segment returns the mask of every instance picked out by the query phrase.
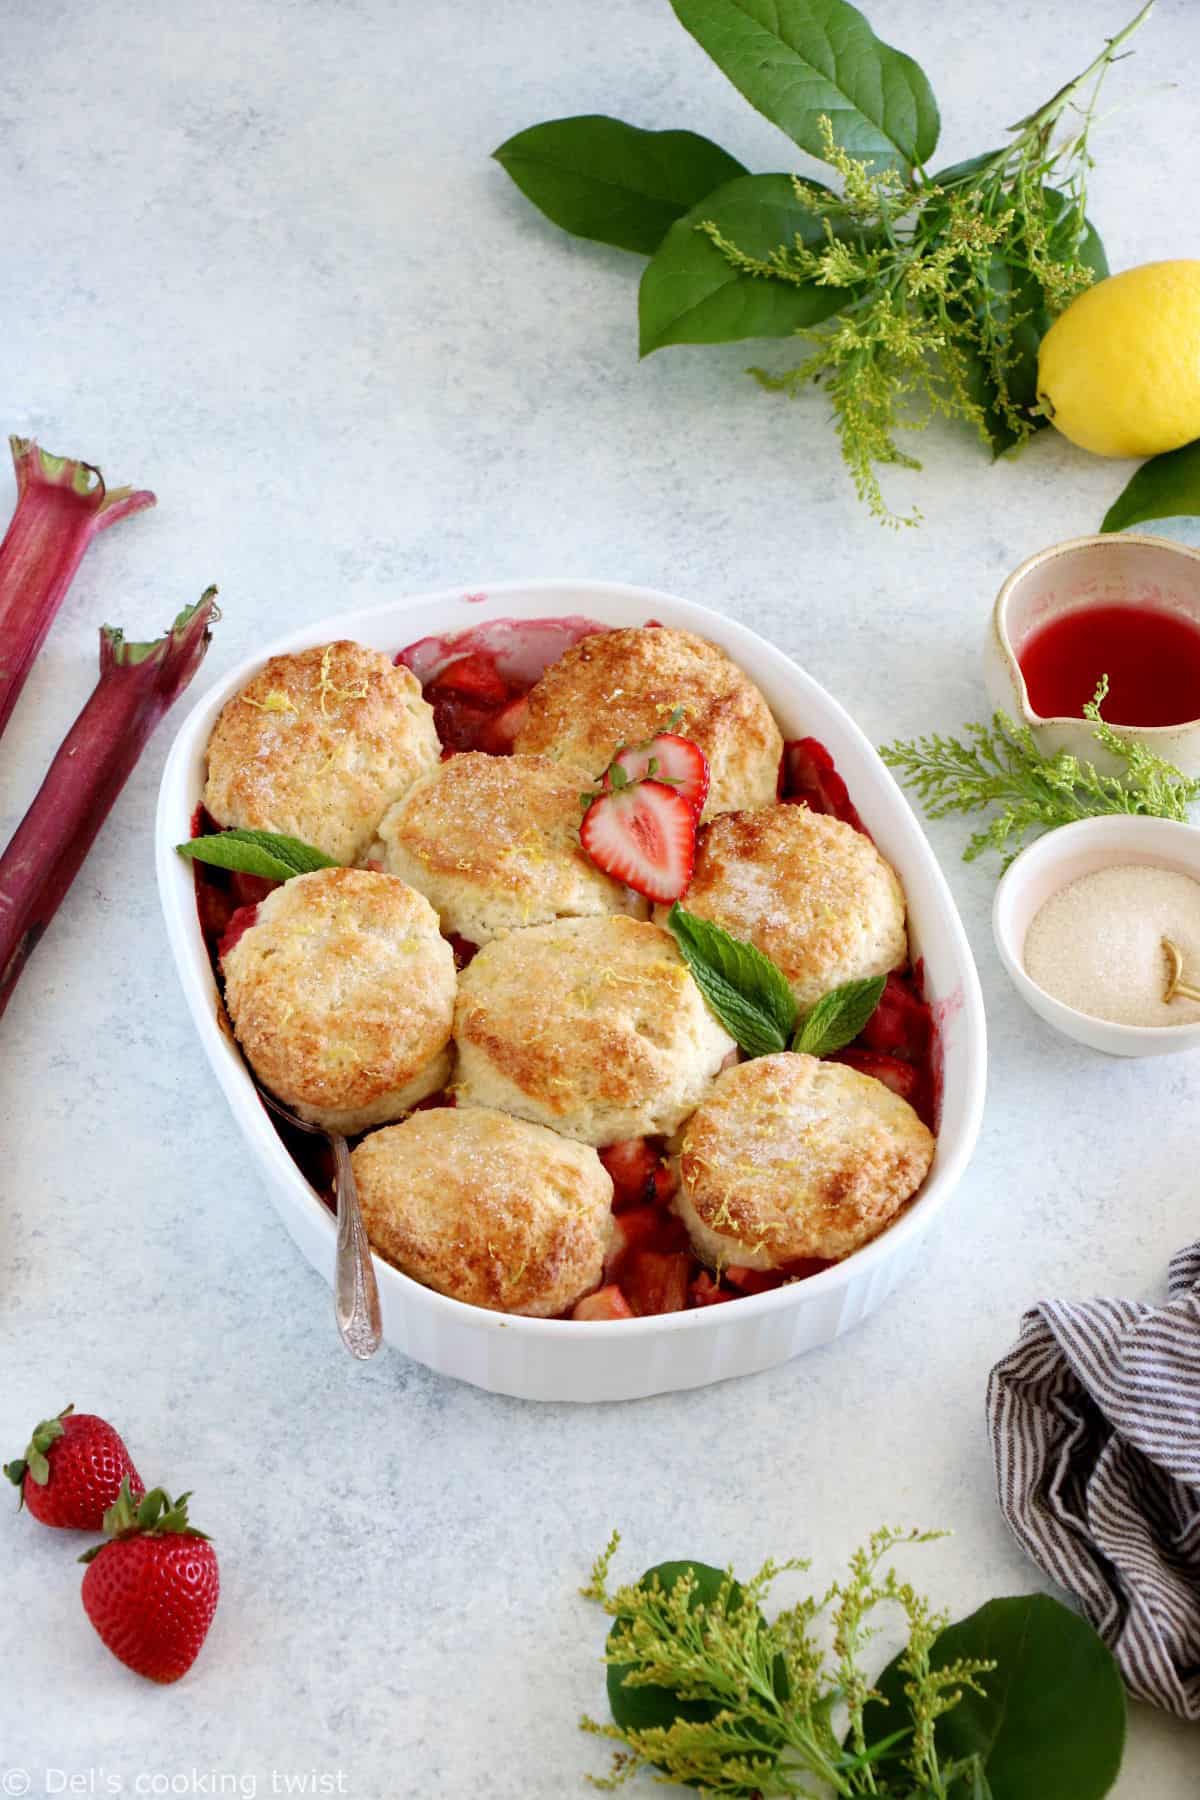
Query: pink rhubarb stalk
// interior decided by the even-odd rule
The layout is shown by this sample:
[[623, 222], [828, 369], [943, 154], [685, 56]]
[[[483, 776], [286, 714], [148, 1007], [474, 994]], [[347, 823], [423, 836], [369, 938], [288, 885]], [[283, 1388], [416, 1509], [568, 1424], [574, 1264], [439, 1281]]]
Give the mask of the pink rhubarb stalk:
[[120, 519], [155, 504], [153, 493], [125, 488], [108, 491], [99, 470], [81, 461], [52, 456], [29, 439], [10, 437], [17, 482], [17, 506], [0, 548], [0, 729], [1, 733], [73, 576], [92, 538]]
[[98, 684], [58, 751], [38, 793], [0, 860], [0, 1015], [4, 1010], [28, 957], [52, 919], [159, 718], [187, 686], [202, 661], [218, 613], [214, 603], [216, 588], [209, 588], [197, 604], [182, 611], [164, 636], [150, 643], [126, 643], [119, 628], [103, 627], [100, 634], [100, 672]]

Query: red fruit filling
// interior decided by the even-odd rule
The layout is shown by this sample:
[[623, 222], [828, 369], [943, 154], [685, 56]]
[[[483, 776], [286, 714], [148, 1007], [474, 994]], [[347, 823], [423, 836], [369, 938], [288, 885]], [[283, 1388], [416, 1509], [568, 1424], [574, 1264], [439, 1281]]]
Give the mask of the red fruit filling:
[[434, 712], [435, 727], [444, 746], [451, 751], [480, 750], [494, 754], [508, 754], [524, 716], [524, 698], [547, 666], [583, 637], [606, 629], [580, 616], [554, 620], [523, 621], [500, 619], [460, 632], [422, 639], [400, 651], [395, 660], [414, 671]]
[[[614, 1237], [601, 1289], [577, 1303], [569, 1318], [614, 1320], [719, 1304], [807, 1277], [830, 1265], [811, 1258], [768, 1273], [733, 1265], [716, 1275], [693, 1258], [683, 1225], [668, 1208], [677, 1182], [662, 1139], [634, 1138], [608, 1146], [598, 1153], [613, 1182]], [[468, 748], [506, 755], [526, 713], [526, 696], [546, 666], [582, 637], [605, 628], [582, 618], [534, 621], [497, 620], [473, 630], [422, 640], [401, 651], [395, 661], [414, 669], [430, 702], [446, 757]], [[889, 975], [881, 1001], [861, 1036], [835, 1059], [883, 1081], [908, 1101], [933, 1130], [939, 1107], [939, 1044], [935, 1018], [924, 998], [920, 963], [913, 970]], [[193, 866], [201, 926], [220, 981], [218, 957], [253, 920], [254, 909], [276, 884], [196, 862]], [[786, 743], [780, 769], [779, 798], [843, 820], [865, 834], [865, 828], [829, 753], [817, 739], [805, 738]], [[332, 1160], [322, 1139], [298, 1134], [273, 1119], [298, 1166], [329, 1205], [333, 1205]], [[471, 960], [478, 946], [454, 935], [450, 940], [460, 970]], [[201, 806], [192, 820], [193, 837], [218, 828]], [[441, 1093], [421, 1103], [422, 1108], [454, 1104], [453, 1094]]]

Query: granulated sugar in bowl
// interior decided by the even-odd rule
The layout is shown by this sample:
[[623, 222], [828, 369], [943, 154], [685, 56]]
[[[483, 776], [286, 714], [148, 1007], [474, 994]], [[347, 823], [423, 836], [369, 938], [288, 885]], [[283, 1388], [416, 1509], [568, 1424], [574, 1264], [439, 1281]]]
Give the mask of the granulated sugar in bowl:
[[1023, 961], [1027, 974], [1042, 989], [1066, 1005], [1095, 1018], [1141, 1027], [1188, 1025], [1200, 1022], [1200, 1002], [1186, 997], [1165, 999], [1172, 963], [1164, 943], [1176, 945], [1186, 978], [1200, 979], [1200, 883], [1175, 869], [1134, 864], [1115, 864], [1075, 878], [1045, 901], [1034, 917], [1025, 936]]

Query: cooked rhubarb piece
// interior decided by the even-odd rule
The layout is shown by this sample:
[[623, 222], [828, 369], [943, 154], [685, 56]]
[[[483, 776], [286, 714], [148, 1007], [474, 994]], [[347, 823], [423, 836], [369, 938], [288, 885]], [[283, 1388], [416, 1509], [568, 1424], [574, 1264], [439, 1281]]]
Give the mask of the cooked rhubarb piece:
[[689, 1280], [692, 1264], [688, 1253], [638, 1249], [630, 1252], [621, 1262], [620, 1287], [636, 1316], [646, 1316], [684, 1310], [687, 1304]]
[[98, 468], [80, 461], [50, 455], [29, 439], [10, 437], [17, 484], [17, 506], [0, 547], [0, 729], [1, 733], [75, 572], [93, 536], [125, 517], [155, 504], [153, 493], [123, 488], [108, 490]]
[[619, 1287], [610, 1283], [576, 1303], [570, 1314], [572, 1320], [585, 1321], [629, 1319], [635, 1316]]
[[702, 1267], [689, 1286], [688, 1294], [690, 1306], [698, 1308], [728, 1302], [736, 1298], [736, 1293], [731, 1289], [722, 1287], [709, 1270]]
[[0, 859], [0, 1014], [5, 1008], [29, 954], [52, 919], [159, 718], [190, 682], [206, 651], [216, 613], [214, 588], [207, 591], [199, 603], [182, 611], [164, 637], [150, 643], [126, 643], [119, 628], [101, 629], [99, 682], [59, 750], [34, 801]]
[[618, 1141], [601, 1149], [598, 1156], [614, 1183], [613, 1212], [620, 1212], [656, 1199], [657, 1172], [663, 1167], [660, 1154], [645, 1136]]

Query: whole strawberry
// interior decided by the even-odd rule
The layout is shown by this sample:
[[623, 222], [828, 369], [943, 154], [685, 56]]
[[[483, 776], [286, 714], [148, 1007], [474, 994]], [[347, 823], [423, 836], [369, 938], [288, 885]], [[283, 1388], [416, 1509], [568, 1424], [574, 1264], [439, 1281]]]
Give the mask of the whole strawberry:
[[91, 1531], [102, 1530], [105, 1512], [117, 1498], [123, 1481], [128, 1478], [132, 1492], [139, 1498], [145, 1489], [121, 1437], [106, 1421], [94, 1415], [76, 1414], [70, 1405], [56, 1417], [37, 1424], [23, 1457], [4, 1465], [4, 1474], [20, 1489], [20, 1502], [41, 1522], [49, 1526]]
[[206, 1535], [188, 1524], [186, 1493], [173, 1502], [163, 1488], [153, 1489], [136, 1502], [127, 1480], [103, 1521], [107, 1540], [78, 1559], [88, 1565], [82, 1585], [83, 1606], [101, 1639], [116, 1657], [145, 1678], [164, 1684], [176, 1681], [191, 1667], [207, 1635], [219, 1598], [219, 1577], [216, 1553]]

